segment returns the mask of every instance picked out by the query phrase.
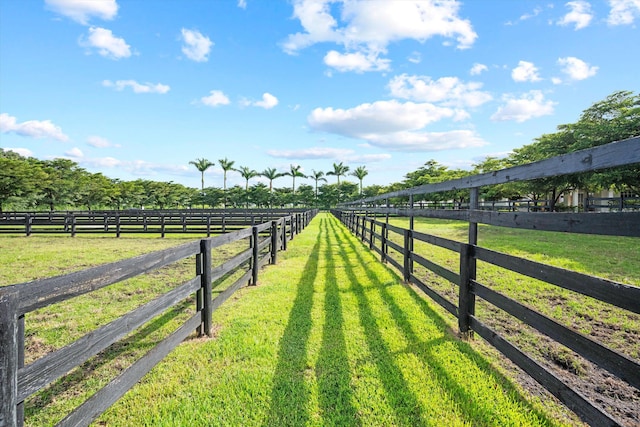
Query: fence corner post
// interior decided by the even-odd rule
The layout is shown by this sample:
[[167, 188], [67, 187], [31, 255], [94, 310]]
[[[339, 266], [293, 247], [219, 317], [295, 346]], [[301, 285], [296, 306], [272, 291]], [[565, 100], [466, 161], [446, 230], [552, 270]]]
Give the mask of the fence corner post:
[[202, 300], [200, 301], [202, 313], [202, 322], [199, 335], [204, 335], [211, 336], [212, 322], [212, 294], [211, 271], [212, 260], [211, 259], [212, 253], [211, 244], [211, 240], [207, 239], [202, 239], [200, 242], [200, 251], [201, 296]]
[[10, 427], [16, 427], [18, 424], [18, 395], [19, 343], [18, 330], [19, 332], [18, 309], [18, 297], [17, 292], [13, 291], [0, 289], [0, 425]]
[[458, 316], [459, 334], [462, 339], [473, 339], [473, 332], [470, 328], [470, 316], [475, 315], [475, 296], [472, 292], [471, 285], [472, 280], [475, 279], [475, 262], [473, 245], [462, 243], [460, 247], [460, 278], [459, 289]]
[[252, 273], [251, 286], [257, 286], [259, 263], [259, 242], [258, 229], [255, 225], [252, 228], [252, 240], [251, 238], [252, 246], [252, 261], [251, 263]]

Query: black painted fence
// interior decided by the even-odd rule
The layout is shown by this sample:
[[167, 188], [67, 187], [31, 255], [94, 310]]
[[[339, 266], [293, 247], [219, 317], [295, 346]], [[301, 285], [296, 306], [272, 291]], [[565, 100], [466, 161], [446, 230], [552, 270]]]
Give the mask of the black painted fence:
[[226, 233], [306, 211], [305, 209], [270, 209], [266, 210], [250, 209], [230, 209], [148, 210], [135, 209], [137, 210], [94, 211], [0, 212], [0, 234], [24, 234], [28, 236], [35, 234], [68, 234], [73, 236], [77, 234], [96, 233], [115, 234], [118, 238], [121, 234], [142, 233], [160, 234], [164, 238], [165, 234], [180, 233], [204, 234], [208, 237], [212, 235]]
[[[640, 288], [524, 259], [478, 246], [478, 223], [525, 229], [620, 236], [640, 237], [640, 212], [588, 213], [545, 213], [484, 211], [479, 208], [479, 189], [483, 186], [573, 173], [594, 171], [611, 167], [640, 164], [640, 136], [532, 164], [486, 174], [394, 192], [342, 205], [333, 212], [354, 234], [380, 255], [383, 262], [388, 262], [402, 272], [405, 281], [413, 283], [427, 295], [458, 319], [459, 330], [463, 337], [474, 331], [491, 344], [553, 394], [587, 423], [596, 426], [616, 426], [620, 423], [604, 410], [595, 405], [486, 324], [475, 315], [475, 298], [479, 297], [511, 315], [640, 390], [640, 365], [638, 361], [618, 352], [575, 330], [559, 323], [494, 290], [476, 280], [476, 262], [482, 261], [585, 295], [634, 313], [640, 313]], [[469, 223], [468, 244], [414, 231], [414, 216], [463, 220]], [[460, 188], [470, 188], [470, 210], [414, 209], [413, 197]], [[454, 271], [430, 261], [428, 256], [414, 251], [414, 241], [424, 242], [459, 253], [459, 269]], [[416, 263], [458, 286], [457, 306], [413, 274]], [[389, 215], [409, 217], [409, 229], [389, 224]], [[389, 203], [391, 198], [409, 198], [408, 208], [393, 207]]]
[[[196, 330], [199, 335], [211, 335], [212, 312], [241, 287], [257, 283], [259, 269], [267, 263], [276, 264], [278, 250], [286, 250], [287, 242], [303, 229], [316, 214], [316, 209], [283, 217], [215, 237], [198, 240], [176, 247], [96, 267], [70, 274], [26, 283], [0, 287], [0, 427], [22, 426], [24, 419], [23, 402], [27, 398], [146, 323], [157, 315], [195, 294], [196, 313], [171, 334], [95, 394], [65, 417], [58, 425], [63, 426], [88, 425], [116, 401], [182, 341]], [[179, 286], [117, 319], [95, 330], [66, 346], [24, 366], [24, 330], [25, 315], [37, 309], [94, 291], [118, 282], [158, 269], [189, 257], [194, 257], [196, 276]], [[212, 249], [237, 241], [248, 238], [250, 247], [212, 269]], [[221, 278], [240, 271], [245, 274], [212, 299], [212, 283]]]

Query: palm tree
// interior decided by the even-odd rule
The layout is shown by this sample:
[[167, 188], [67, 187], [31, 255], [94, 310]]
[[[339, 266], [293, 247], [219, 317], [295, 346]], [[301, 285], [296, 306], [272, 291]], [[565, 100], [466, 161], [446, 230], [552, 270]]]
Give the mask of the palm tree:
[[249, 205], [248, 188], [248, 184], [250, 179], [252, 178], [261, 175], [256, 171], [251, 169], [245, 166], [243, 166], [236, 169], [246, 181], [245, 187], [246, 205], [247, 210]]
[[362, 195], [363, 191], [363, 186], [362, 182], [364, 178], [368, 175], [368, 171], [366, 170], [366, 166], [360, 166], [355, 169], [350, 175], [354, 176], [359, 179], [360, 183], [360, 195]]
[[272, 184], [273, 180], [274, 180], [285, 175], [284, 173], [278, 173], [275, 168], [267, 168], [260, 174], [268, 179], [269, 179], [270, 184], [269, 185], [269, 192], [272, 193]]
[[293, 193], [295, 196], [295, 178], [297, 177], [306, 178], [307, 176], [303, 174], [300, 170], [301, 166], [300, 165], [294, 166], [292, 163], [290, 166], [290, 172], [286, 172], [284, 175], [292, 176], [293, 180]]
[[223, 170], [223, 190], [225, 194], [224, 201], [224, 206], [226, 209], [227, 203], [227, 173], [229, 170], [233, 170], [233, 166], [235, 162], [236, 161], [231, 161], [226, 158], [226, 157], [223, 159], [219, 159], [219, 164], [220, 166]]
[[312, 170], [312, 174], [311, 174], [307, 177], [314, 179], [315, 183], [315, 198], [316, 204], [317, 206], [318, 194], [318, 182], [321, 181], [327, 182], [326, 178], [324, 178], [324, 173], [325, 172]]
[[197, 159], [188, 163], [191, 164], [195, 166], [201, 173], [201, 187], [203, 194], [204, 192], [204, 172], [210, 167], [214, 165], [214, 162], [209, 161], [208, 159], [203, 158], [199, 158]]
[[245, 166], [243, 166], [236, 169], [246, 181], [245, 187], [245, 191], [248, 191], [248, 183], [250, 179], [260, 175], [257, 171], [251, 169]]
[[337, 183], [339, 186], [340, 182], [340, 176], [346, 176], [346, 175], [349, 170], [349, 166], [344, 165], [341, 161], [339, 164], [333, 163], [333, 167], [335, 169], [332, 171], [327, 172], [326, 175], [335, 175], [337, 178]]
[[202, 204], [203, 210], [205, 206], [204, 199], [204, 174], [206, 170], [214, 165], [214, 162], [209, 161], [208, 159], [202, 158], [197, 159], [188, 163], [195, 166], [201, 173], [201, 188]]

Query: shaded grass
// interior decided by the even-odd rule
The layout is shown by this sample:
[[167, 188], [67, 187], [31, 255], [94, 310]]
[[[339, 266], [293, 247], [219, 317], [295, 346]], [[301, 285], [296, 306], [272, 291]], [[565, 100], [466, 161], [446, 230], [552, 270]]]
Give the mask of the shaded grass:
[[558, 425], [526, 399], [468, 345], [459, 341], [448, 332], [447, 324], [433, 310], [430, 303], [419, 297], [390, 270], [381, 264], [332, 217], [321, 214], [289, 246], [288, 251], [279, 256], [279, 265], [262, 270], [258, 286], [244, 289], [214, 313], [217, 335], [213, 340], [194, 340], [183, 343], [99, 420], [104, 425], [221, 425], [242, 426], [408, 425]]

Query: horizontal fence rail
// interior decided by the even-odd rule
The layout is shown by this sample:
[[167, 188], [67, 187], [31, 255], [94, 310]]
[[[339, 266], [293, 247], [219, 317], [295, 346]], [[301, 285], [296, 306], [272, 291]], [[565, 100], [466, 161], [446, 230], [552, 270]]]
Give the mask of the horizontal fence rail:
[[0, 212], [0, 234], [68, 234], [73, 236], [77, 234], [98, 233], [114, 234], [119, 238], [121, 234], [144, 233], [160, 234], [163, 238], [166, 234], [186, 233], [212, 235], [226, 233], [285, 217], [306, 211], [298, 209], [249, 210], [225, 210], [211, 209], [205, 210], [193, 209], [180, 211], [170, 210], [133, 210], [111, 211], [61, 211], [39, 212]]
[[[596, 299], [634, 313], [640, 313], [640, 288], [528, 260], [480, 247], [391, 225], [373, 217], [362, 216], [353, 212], [336, 210], [331, 211], [350, 231], [381, 256], [381, 261], [389, 263], [401, 271], [405, 280], [416, 285], [423, 292], [450, 313], [458, 318], [460, 333], [466, 334], [473, 330], [494, 346], [558, 398], [586, 422], [595, 426], [619, 424], [612, 416], [564, 383], [560, 378], [527, 355], [489, 326], [477, 318], [474, 312], [476, 296], [504, 311], [633, 386], [640, 389], [640, 362], [608, 347], [589, 337], [555, 321], [536, 311], [484, 285], [475, 279], [475, 261], [483, 261]], [[457, 272], [435, 263], [412, 249], [415, 241], [423, 242], [458, 253], [460, 262]], [[414, 274], [414, 265], [420, 265], [457, 286], [458, 292], [458, 305], [453, 303]]]
[[468, 189], [500, 184], [566, 175], [570, 174], [588, 172], [640, 163], [640, 135], [632, 138], [578, 151], [536, 162], [492, 172], [469, 176], [449, 181], [424, 185], [383, 194], [340, 205], [340, 208], [382, 201], [398, 197], [407, 197], [411, 195], [421, 195], [453, 190]]
[[[195, 295], [196, 312], [178, 328], [96, 393], [66, 416], [58, 425], [63, 426], [88, 425], [132, 387], [176, 346], [195, 331], [199, 336], [212, 334], [211, 314], [236, 291], [244, 286], [257, 284], [259, 268], [269, 263], [276, 264], [278, 250], [286, 250], [287, 242], [304, 229], [316, 214], [314, 209], [281, 217], [225, 234], [188, 243], [179, 246], [65, 275], [0, 288], [0, 427], [22, 426], [24, 421], [23, 401], [123, 338], [169, 308]], [[194, 257], [197, 275], [162, 295], [85, 335], [75, 341], [24, 366], [24, 324], [31, 312], [167, 266], [190, 257]], [[212, 249], [244, 239], [249, 239], [249, 247], [216, 267], [212, 268]], [[231, 274], [243, 271], [243, 275], [213, 299], [212, 295], [212, 283]]]
[[[592, 207], [601, 202], [618, 208], [608, 212], [569, 212], [563, 213], [541, 212], [536, 208], [487, 210], [487, 205], [479, 200], [480, 189], [486, 186], [602, 170], [608, 168], [640, 164], [640, 136], [517, 167], [392, 192], [339, 205], [332, 213], [357, 237], [373, 251], [379, 254], [381, 261], [391, 264], [401, 272], [405, 281], [412, 283], [448, 312], [457, 317], [461, 337], [470, 337], [473, 331], [491, 344], [553, 394], [588, 424], [596, 426], [620, 425], [607, 411], [590, 401], [475, 315], [476, 297], [502, 312], [506, 313], [636, 388], [640, 390], [640, 363], [592, 338], [554, 320], [482, 283], [476, 277], [478, 260], [609, 304], [629, 313], [640, 313], [640, 288], [524, 259], [478, 246], [478, 224], [534, 230], [633, 237], [640, 238], [640, 213], [635, 208], [636, 197], [629, 201], [633, 211], [625, 211], [624, 201], [592, 200], [587, 204]], [[416, 217], [456, 220], [468, 222], [468, 243], [458, 242], [416, 231], [413, 224]], [[423, 242], [449, 251], [459, 261], [456, 271], [431, 261], [428, 255], [414, 250], [415, 242]], [[430, 194], [461, 189], [469, 189], [469, 202], [443, 205], [414, 202], [415, 198], [428, 199]], [[457, 301], [453, 301], [414, 273], [416, 265], [426, 269], [454, 285]], [[409, 217], [409, 228], [398, 227], [388, 222], [391, 217]]]

